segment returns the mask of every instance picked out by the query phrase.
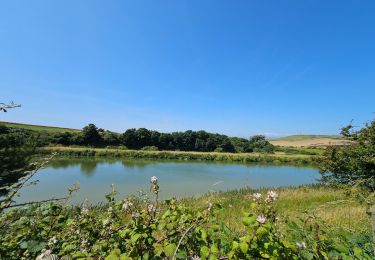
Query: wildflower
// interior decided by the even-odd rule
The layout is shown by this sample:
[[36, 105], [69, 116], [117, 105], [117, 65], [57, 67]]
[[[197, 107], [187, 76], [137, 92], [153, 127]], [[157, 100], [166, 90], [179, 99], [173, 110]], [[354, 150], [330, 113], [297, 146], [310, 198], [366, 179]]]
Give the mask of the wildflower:
[[154, 213], [156, 210], [155, 206], [151, 204], [149, 205], [148, 206], [148, 212], [150, 213]]
[[213, 205], [212, 204], [211, 202], [207, 201], [207, 208], [209, 212], [211, 210]]
[[84, 207], [83, 209], [82, 207], [81, 214], [84, 215], [88, 215], [89, 214], [89, 210], [88, 209]]
[[257, 222], [260, 224], [264, 224], [266, 220], [266, 217], [262, 214], [263, 215], [259, 215], [257, 218]]
[[254, 193], [253, 196], [253, 200], [255, 201], [259, 200], [262, 196], [262, 194], [260, 193]]
[[128, 201], [125, 201], [122, 206], [122, 209], [125, 211], [128, 209], [132, 206], [133, 206], [133, 203]]
[[36, 260], [41, 260], [46, 259], [50, 256], [52, 255], [52, 250], [48, 249], [47, 251], [45, 248], [39, 256], [37, 256]]
[[199, 256], [195, 255], [190, 259], [193, 260], [201, 260], [201, 258]]
[[267, 196], [266, 202], [267, 200], [267, 202], [271, 202], [275, 201], [278, 197], [278, 194], [275, 192], [271, 190], [272, 191], [268, 191]]
[[153, 176], [150, 178], [150, 182], [153, 184], [157, 184], [158, 180], [159, 179], [155, 176]]
[[111, 207], [109, 207], [108, 210], [108, 214], [111, 214], [113, 212], [113, 208]]
[[296, 244], [298, 249], [302, 249], [306, 248], [306, 244], [304, 241], [300, 243], [297, 242]]
[[83, 251], [86, 251], [86, 248], [89, 244], [87, 239], [85, 238], [84, 237], [81, 241], [81, 249], [82, 247]]
[[103, 227], [107, 226], [109, 223], [110, 222], [109, 219], [105, 219], [104, 221], [103, 219]]
[[140, 214], [138, 213], [133, 213], [132, 216], [134, 218], [139, 218]]
[[53, 236], [53, 237], [49, 239], [48, 244], [48, 245], [52, 245], [57, 243], [57, 239], [56, 236]]

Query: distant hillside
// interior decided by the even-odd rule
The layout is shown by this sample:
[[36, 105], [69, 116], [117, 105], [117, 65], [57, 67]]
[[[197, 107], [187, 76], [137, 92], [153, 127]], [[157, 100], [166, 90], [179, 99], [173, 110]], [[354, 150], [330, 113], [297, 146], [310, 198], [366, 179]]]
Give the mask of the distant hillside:
[[348, 144], [348, 141], [344, 140], [341, 136], [335, 135], [291, 135], [284, 137], [270, 140], [270, 143], [277, 146], [292, 147], [321, 147], [323, 148], [328, 146], [329, 145], [343, 145]]
[[0, 124], [7, 126], [7, 127], [20, 128], [36, 131], [53, 132], [75, 132], [80, 131], [79, 129], [65, 128], [61, 127], [49, 126], [36, 125], [28, 124], [15, 123], [7, 122], [0, 122]]
[[302, 141], [315, 139], [328, 138], [335, 139], [339, 139], [342, 137], [338, 135], [291, 135], [289, 136], [279, 138], [271, 139], [271, 141]]

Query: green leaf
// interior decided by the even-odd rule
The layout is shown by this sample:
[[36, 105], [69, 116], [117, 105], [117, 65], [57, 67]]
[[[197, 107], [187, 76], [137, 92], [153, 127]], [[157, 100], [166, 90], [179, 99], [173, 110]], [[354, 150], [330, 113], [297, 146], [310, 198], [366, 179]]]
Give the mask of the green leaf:
[[207, 233], [205, 229], [202, 229], [201, 232], [201, 237], [205, 242], [207, 238]]
[[251, 226], [256, 223], [256, 216], [254, 215], [250, 215], [252, 216], [243, 217], [242, 220], [243, 224], [246, 226]]
[[227, 227], [229, 226], [226, 226], [222, 221], [221, 226], [221, 230], [225, 233], [227, 234], [231, 232], [231, 230]]
[[234, 250], [234, 251], [238, 249], [239, 245], [239, 243], [235, 241], [233, 241], [232, 244], [232, 250]]
[[219, 256], [220, 252], [218, 248], [217, 244], [213, 243], [215, 244], [212, 244], [211, 249], [211, 253], [216, 256]]
[[[78, 258], [86, 258], [87, 255], [85, 253], [81, 252], [76, 252], [73, 254], [73, 258], [75, 259]], [[118, 260], [118, 258], [119, 257], [115, 256], [116, 258], [114, 259]]]
[[154, 244], [154, 253], [156, 256], [160, 256], [163, 252], [164, 251], [164, 247], [160, 244]]
[[172, 243], [173, 244], [167, 244], [169, 245], [165, 246], [164, 251], [167, 257], [173, 257], [174, 253], [176, 249], [176, 244]]
[[138, 234], [133, 234], [135, 235], [131, 236], [131, 239], [130, 239], [132, 243], [135, 243], [141, 236], [142, 238], [142, 235], [137, 233]]
[[263, 227], [259, 227], [257, 230], [257, 233], [260, 238], [261, 238], [267, 235], [268, 234], [268, 230], [267, 229]]
[[206, 246], [202, 246], [200, 249], [200, 256], [202, 259], [206, 259], [209, 255], [209, 248]]
[[248, 252], [249, 246], [246, 242], [241, 242], [239, 245], [241, 251], [245, 254]]
[[110, 252], [110, 255], [120, 256], [121, 252], [120, 249], [117, 248], [115, 249]]
[[132, 259], [128, 256], [124, 254], [123, 253], [120, 257], [120, 260], [130, 260]]

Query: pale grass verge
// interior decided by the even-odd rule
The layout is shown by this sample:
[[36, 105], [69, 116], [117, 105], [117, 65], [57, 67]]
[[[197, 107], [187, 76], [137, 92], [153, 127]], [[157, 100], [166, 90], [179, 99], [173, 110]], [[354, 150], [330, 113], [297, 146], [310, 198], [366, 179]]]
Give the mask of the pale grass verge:
[[[324, 187], [308, 187], [289, 188], [276, 190], [279, 195], [279, 199], [274, 203], [281, 220], [286, 219], [297, 221], [303, 219], [309, 215], [316, 216], [321, 223], [329, 228], [332, 234], [344, 232], [361, 233], [371, 233], [370, 217], [366, 212], [366, 205], [361, 203], [351, 196], [346, 195], [344, 190], [333, 189]], [[240, 232], [245, 230], [242, 224], [242, 218], [245, 213], [251, 211], [250, 205], [252, 201], [253, 190], [243, 190], [241, 191], [233, 191], [225, 192], [193, 199], [187, 199], [186, 204], [193, 207], [204, 207], [206, 201], [217, 202], [223, 205], [223, 209], [218, 213], [218, 217], [227, 225], [231, 228]], [[259, 191], [264, 195], [266, 190]]]

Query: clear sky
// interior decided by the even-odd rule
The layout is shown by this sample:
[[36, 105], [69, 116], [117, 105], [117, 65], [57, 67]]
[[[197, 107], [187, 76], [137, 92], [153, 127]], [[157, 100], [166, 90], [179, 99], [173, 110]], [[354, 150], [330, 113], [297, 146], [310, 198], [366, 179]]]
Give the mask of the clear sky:
[[335, 134], [353, 118], [358, 125], [374, 118], [375, 106], [375, 1], [309, 1], [305, 0], [283, 1], [246, 0], [242, 1], [196, 0], [144, 1], [40, 0], [3, 0], [0, 4], [0, 100], [21, 103], [23, 108], [0, 114], [0, 120], [7, 121], [80, 128], [89, 123], [95, 123], [98, 127], [121, 132], [128, 128], [144, 127], [168, 132], [187, 129], [204, 130], [238, 136], [248, 136], [259, 132], [273, 136], [301, 133]]

